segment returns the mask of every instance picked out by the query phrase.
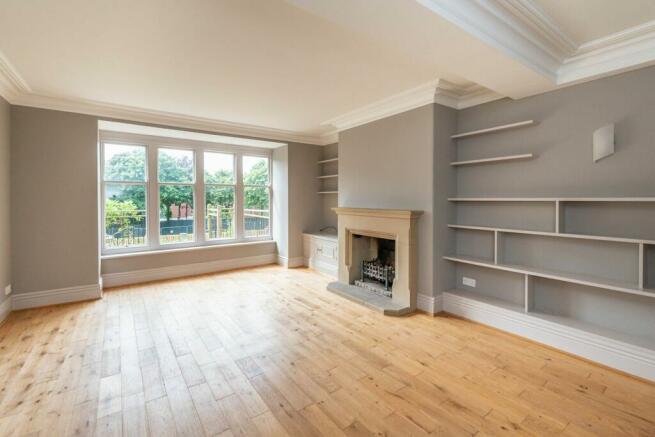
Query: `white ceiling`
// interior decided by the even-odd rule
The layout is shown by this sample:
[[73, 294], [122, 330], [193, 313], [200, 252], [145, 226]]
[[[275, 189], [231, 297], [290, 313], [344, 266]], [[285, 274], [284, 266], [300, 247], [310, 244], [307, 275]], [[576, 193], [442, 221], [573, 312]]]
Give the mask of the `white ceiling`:
[[[457, 107], [483, 102], [500, 95], [519, 98], [567, 84], [645, 65], [655, 59], [655, 52], [640, 47], [629, 63], [618, 62], [612, 48], [604, 47], [603, 62], [580, 58], [582, 44], [655, 19], [655, 3], [651, 0], [483, 0], [478, 2], [442, 0], [119, 0], [102, 0], [0, 0], [0, 93], [13, 103], [47, 107], [172, 124], [278, 139], [325, 143], [334, 127], [354, 125], [348, 114], [356, 114], [358, 120], [371, 120], [370, 112], [382, 115], [432, 99], [441, 92], [442, 101]], [[327, 120], [341, 120], [331, 125], [321, 124]], [[639, 35], [643, 46], [644, 30]]]

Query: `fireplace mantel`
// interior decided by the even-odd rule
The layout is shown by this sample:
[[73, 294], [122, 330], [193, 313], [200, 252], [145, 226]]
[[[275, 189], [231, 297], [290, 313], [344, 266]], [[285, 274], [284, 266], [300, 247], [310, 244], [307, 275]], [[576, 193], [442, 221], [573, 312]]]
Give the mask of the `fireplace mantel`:
[[378, 209], [356, 208], [336, 207], [331, 209], [338, 215], [351, 215], [375, 217], [392, 218], [399, 218], [414, 219], [420, 217], [423, 213], [423, 211], [411, 210]]
[[[338, 282], [329, 284], [328, 289], [377, 309], [388, 315], [403, 315], [415, 311], [417, 291], [417, 247], [418, 243], [417, 228], [417, 221], [423, 215], [423, 211], [408, 210], [356, 208], [338, 207], [333, 209], [338, 216], [339, 263], [338, 272]], [[361, 272], [358, 262], [354, 260], [353, 237], [358, 235], [395, 240], [395, 279], [392, 289], [392, 298], [371, 296], [361, 288], [354, 285]]]

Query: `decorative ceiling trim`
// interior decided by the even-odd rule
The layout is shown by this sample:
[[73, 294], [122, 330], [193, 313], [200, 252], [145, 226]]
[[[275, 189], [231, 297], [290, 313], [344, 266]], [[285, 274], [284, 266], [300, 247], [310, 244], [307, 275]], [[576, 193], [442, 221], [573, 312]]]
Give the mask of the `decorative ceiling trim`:
[[55, 96], [42, 95], [33, 93], [22, 93], [10, 99], [10, 104], [86, 114], [113, 119], [154, 124], [182, 128], [193, 129], [218, 133], [288, 142], [294, 142], [318, 145], [330, 144], [325, 142], [332, 139], [328, 136], [333, 133], [331, 132], [323, 136], [319, 134], [315, 135], [239, 123], [221, 121], [213, 119], [139, 108], [80, 99], [71, 99]]
[[0, 95], [8, 101], [16, 96], [27, 92], [31, 92], [31, 89], [25, 80], [20, 75], [17, 71], [4, 55], [0, 51]]
[[338, 131], [342, 131], [417, 108], [429, 104], [436, 103], [456, 109], [461, 109], [499, 99], [503, 97], [477, 84], [466, 87], [461, 87], [442, 79], [438, 79], [367, 105], [326, 121], [320, 124], [333, 126]]
[[655, 38], [655, 20], [600, 38], [591, 41], [583, 44], [578, 47], [575, 53], [575, 58], [587, 54], [597, 53], [601, 50], [615, 49], [624, 45], [628, 45], [635, 44], [645, 39]]
[[639, 34], [640, 36], [621, 41], [618, 35], [616, 40], [621, 42], [611, 43], [612, 37], [600, 43], [593, 42], [588, 47], [599, 47], [589, 52], [582, 51], [582, 53], [567, 59], [559, 70], [558, 83], [562, 85], [570, 84], [600, 77], [604, 75], [613, 74], [655, 63], [655, 25], [648, 32]]
[[421, 4], [485, 42], [502, 51], [547, 78], [557, 85], [566, 85], [636, 68], [655, 62], [655, 20], [582, 44], [578, 45], [532, 0], [488, 0], [466, 1], [432, 0], [416, 0]]
[[468, 32], [482, 41], [503, 52], [512, 58], [526, 65], [543, 76], [555, 82], [560, 62], [560, 58], [554, 54], [552, 49], [549, 45], [531, 26], [527, 25], [525, 19], [520, 19], [515, 15], [516, 11], [502, 2], [495, 0], [461, 1], [437, 0], [415, 0], [420, 4]]

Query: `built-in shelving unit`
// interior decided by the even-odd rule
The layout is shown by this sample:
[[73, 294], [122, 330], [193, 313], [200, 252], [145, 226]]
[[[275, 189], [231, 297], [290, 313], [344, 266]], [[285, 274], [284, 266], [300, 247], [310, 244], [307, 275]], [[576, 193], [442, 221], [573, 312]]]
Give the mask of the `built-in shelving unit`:
[[[452, 220], [448, 226], [453, 237], [444, 260], [454, 267], [454, 284], [444, 293], [442, 302], [445, 311], [498, 327], [655, 381], [655, 197], [591, 196], [513, 197], [500, 195], [482, 196], [460, 196], [449, 197], [453, 209]], [[535, 158], [531, 153], [509, 154], [489, 158], [469, 159], [470, 155], [461, 155], [476, 150], [503, 150], [505, 144], [519, 145], [512, 138], [526, 139], [525, 133], [517, 134], [510, 130], [535, 125], [534, 119], [464, 132], [451, 136], [457, 141], [458, 159], [451, 163], [462, 179], [468, 193], [476, 186], [486, 189], [495, 167], [480, 170], [485, 178], [476, 178], [477, 164], [496, 164], [521, 165], [520, 161]], [[499, 133], [491, 142], [481, 135]]]
[[526, 154], [523, 154], [504, 156], [488, 158], [471, 160], [459, 161], [451, 162], [450, 165], [455, 166], [472, 165], [494, 163], [508, 161], [520, 160], [531, 159], [534, 155], [530, 153]]
[[[598, 305], [606, 311], [612, 311], [618, 304], [620, 309], [645, 307], [654, 308], [655, 288], [655, 226], [651, 226], [655, 212], [655, 197], [453, 197], [448, 200], [455, 203], [457, 223], [447, 225], [455, 234], [454, 252], [442, 258], [461, 267], [456, 276], [461, 279], [465, 276], [481, 278], [476, 291], [464, 286], [446, 292], [471, 302], [476, 302], [503, 310], [524, 314], [528, 323], [535, 319], [568, 329], [572, 329], [655, 350], [655, 331], [638, 328], [653, 323], [643, 320], [622, 325], [610, 321], [606, 327], [602, 315], [589, 317], [592, 311], [583, 307], [572, 307], [573, 302], [586, 305]], [[514, 226], [484, 226], [484, 220], [507, 220], [510, 215], [499, 213], [505, 207], [514, 214], [517, 206], [523, 207], [527, 217], [534, 218], [534, 210], [541, 214], [549, 211], [550, 226], [551, 230], [522, 229], [514, 219]], [[642, 220], [624, 212], [635, 206], [645, 209], [646, 218]], [[523, 302], [517, 302], [516, 288], [520, 281], [523, 285]], [[585, 224], [595, 222], [593, 232], [586, 233]], [[608, 212], [616, 215], [598, 221], [600, 215]], [[553, 207], [544, 209], [542, 203], [550, 203]]]
[[332, 157], [317, 161], [320, 170], [317, 178], [321, 183], [318, 193], [322, 195], [327, 194], [338, 194], [338, 168], [337, 164], [339, 159], [338, 157]]
[[471, 131], [456, 134], [451, 136], [452, 139], [457, 139], [491, 133], [528, 126], [535, 124], [535, 120], [528, 120], [524, 121], [506, 124], [487, 128]]

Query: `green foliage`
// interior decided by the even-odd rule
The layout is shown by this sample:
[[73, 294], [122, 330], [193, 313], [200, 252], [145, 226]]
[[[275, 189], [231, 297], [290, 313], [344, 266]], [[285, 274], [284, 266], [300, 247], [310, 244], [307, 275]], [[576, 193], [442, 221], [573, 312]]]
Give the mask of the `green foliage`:
[[105, 223], [107, 228], [115, 227], [118, 232], [123, 233], [132, 231], [132, 224], [140, 222], [143, 220], [143, 216], [139, 215], [139, 211], [136, 205], [131, 201], [120, 201], [108, 199], [105, 208]]
[[[116, 154], [105, 164], [105, 180], [112, 181], [145, 181], [145, 157], [142, 150], [133, 150], [129, 152]], [[266, 187], [268, 183], [268, 171], [267, 160], [261, 160], [255, 164], [244, 178], [244, 185], [262, 185], [262, 188], [245, 188], [244, 193], [244, 206], [248, 209], [269, 209], [268, 191]], [[159, 154], [158, 173], [159, 180], [163, 182], [192, 182], [193, 172], [193, 160], [186, 156], [177, 157], [164, 152]], [[186, 204], [193, 206], [193, 188], [189, 186], [161, 185], [160, 190], [160, 201], [161, 215], [169, 221], [172, 217], [172, 210], [170, 206]], [[146, 210], [144, 190], [142, 186], [123, 185], [120, 194], [113, 195], [108, 202], [112, 201], [130, 203], [138, 210]], [[233, 208], [235, 199], [233, 189], [213, 189], [207, 187], [207, 203], [214, 206], [220, 205], [226, 208]], [[205, 180], [207, 184], [234, 184], [232, 172], [224, 170], [219, 170], [214, 173], [205, 172]]]
[[264, 186], [268, 185], [268, 171], [267, 160], [261, 160], [256, 163], [248, 174], [244, 176], [244, 185], [262, 185], [262, 188], [258, 188], [248, 187], [244, 189], [244, 203], [246, 209], [269, 209], [269, 203], [268, 188]]
[[110, 181], [130, 181], [134, 182], [141, 181], [145, 181], [145, 155], [143, 149], [135, 149], [129, 152], [116, 154], [104, 165], [105, 180]]
[[158, 156], [158, 166], [159, 172], [158, 177], [160, 182], [172, 182], [189, 183], [193, 182], [193, 159], [186, 155], [182, 156], [175, 156], [166, 152], [166, 149], [160, 149], [160, 152]]

